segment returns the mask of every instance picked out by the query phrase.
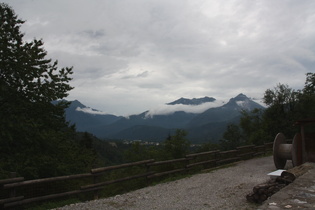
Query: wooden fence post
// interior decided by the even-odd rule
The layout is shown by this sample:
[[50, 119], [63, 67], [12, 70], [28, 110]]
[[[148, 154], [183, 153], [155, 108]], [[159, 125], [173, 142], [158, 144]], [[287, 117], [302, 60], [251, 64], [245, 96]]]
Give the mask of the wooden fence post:
[[[150, 165], [146, 164], [145, 165], [147, 174], [150, 170]], [[149, 186], [150, 185], [149, 181], [148, 176], [145, 177], [146, 181], [146, 186]]]
[[214, 168], [216, 168], [218, 166], [217, 161], [218, 161], [218, 157], [220, 150], [218, 150], [214, 155], [214, 160], [215, 160], [214, 164]]
[[[4, 208], [4, 202], [2, 203], [1, 201], [0, 206], [0, 210], [3, 210]], [[2, 192], [3, 187], [2, 183], [1, 185], [0, 183], [0, 189]]]
[[[16, 197], [16, 188], [15, 187], [11, 189], [10, 192], [10, 198]], [[16, 172], [10, 172], [10, 177], [12, 178], [16, 178]]]
[[[96, 175], [94, 175], [93, 178], [93, 184], [97, 184], [99, 182], [100, 176]], [[93, 191], [94, 195], [94, 200], [100, 199], [99, 198], [99, 190], [97, 189]]]
[[[10, 193], [9, 197], [12, 198], [16, 197], [16, 189], [14, 186], [11, 190], [10, 188]], [[15, 172], [10, 172], [10, 177], [12, 178], [16, 178], [17, 173]], [[17, 208], [13, 208], [13, 210], [15, 209]]]
[[[150, 163], [146, 163], [145, 162], [146, 172], [148, 174], [150, 173], [150, 165], [151, 167]], [[146, 186], [148, 186], [152, 183], [151, 182], [148, 176], [150, 176], [148, 175], [146, 177], [145, 175], [146, 182]], [[153, 162], [150, 162], [153, 163], [156, 161], [154, 159]]]
[[192, 158], [188, 158], [186, 154], [185, 159], [186, 159], [185, 163], [185, 167], [186, 173], [189, 173], [189, 170], [188, 165], [190, 164], [190, 160], [194, 159]]

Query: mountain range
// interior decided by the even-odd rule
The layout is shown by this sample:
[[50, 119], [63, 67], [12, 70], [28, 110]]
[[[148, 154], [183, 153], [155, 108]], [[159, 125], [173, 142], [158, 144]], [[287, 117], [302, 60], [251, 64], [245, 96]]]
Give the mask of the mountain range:
[[250, 111], [256, 108], [261, 109], [265, 108], [243, 94], [240, 94], [235, 97], [230, 99], [227, 103], [219, 101], [212, 97], [196, 98], [191, 99], [183, 98], [165, 104], [162, 108], [155, 110], [149, 110], [142, 113], [125, 117], [108, 114], [102, 112], [88, 107], [76, 100], [71, 102], [70, 106], [65, 111], [66, 119], [71, 124], [75, 124], [77, 131], [88, 132], [93, 134], [97, 137], [103, 139], [146, 140], [144, 141], [159, 142], [165, 140], [168, 136], [173, 134], [176, 129], [185, 129], [188, 133], [187, 137], [192, 143], [217, 142], [222, 136], [228, 124], [238, 122], [241, 115], [239, 111], [243, 110]]

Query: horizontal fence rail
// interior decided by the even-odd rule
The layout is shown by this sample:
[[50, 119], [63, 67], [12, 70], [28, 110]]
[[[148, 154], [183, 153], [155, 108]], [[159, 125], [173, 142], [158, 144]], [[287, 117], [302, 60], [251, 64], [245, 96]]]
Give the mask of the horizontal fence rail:
[[[99, 198], [99, 192], [114, 184], [129, 182], [140, 179], [144, 179], [145, 186], [148, 186], [152, 180], [157, 179], [161, 180], [165, 176], [173, 174], [183, 174], [192, 173], [189, 171], [199, 171], [214, 168], [222, 165], [252, 158], [258, 156], [263, 155], [272, 150], [273, 142], [259, 146], [251, 145], [238, 147], [234, 150], [226, 151], [221, 151], [217, 150], [186, 155], [184, 158], [163, 161], [147, 160], [100, 168], [91, 169], [90, 173], [72, 175], [25, 181], [23, 177], [13, 177], [9, 179], [0, 180], [0, 190], [2, 191], [0, 195], [0, 209], [5, 209], [13, 207], [23, 206], [27, 204], [45, 201], [58, 198], [64, 198], [75, 195], [87, 193], [93, 195], [93, 199]], [[57, 192], [45, 192], [53, 186], [64, 186], [68, 186], [69, 188], [61, 189]], [[67, 182], [73, 182], [70, 184], [64, 184]], [[69, 191], [70, 185], [73, 189]], [[127, 174], [129, 176], [122, 176]], [[39, 192], [33, 192], [37, 190]]]

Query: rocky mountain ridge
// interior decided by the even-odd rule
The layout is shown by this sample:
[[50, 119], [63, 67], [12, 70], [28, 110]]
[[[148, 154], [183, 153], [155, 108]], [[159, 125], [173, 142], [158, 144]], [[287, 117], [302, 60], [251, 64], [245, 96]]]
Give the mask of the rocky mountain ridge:
[[[235, 123], [239, 120], [241, 110], [249, 111], [256, 108], [263, 109], [264, 107], [249, 98], [245, 94], [240, 94], [235, 97], [230, 99], [227, 103], [218, 103], [216, 99], [211, 97], [197, 98], [191, 99], [182, 98], [166, 104], [166, 108], [173, 108], [173, 112], [161, 113], [156, 113], [148, 117], [150, 110], [136, 115], [132, 115], [128, 117], [124, 117], [107, 114], [97, 110], [87, 107], [78, 101], [72, 101], [70, 106], [66, 111], [66, 118], [71, 124], [75, 124], [78, 131], [87, 131], [102, 139], [115, 139], [138, 140], [154, 141], [158, 142], [164, 140], [177, 129], [184, 129], [188, 131], [188, 139], [194, 143], [199, 143], [211, 141], [216, 142], [221, 138], [226, 126], [230, 123]], [[199, 113], [191, 110], [209, 104], [209, 108]], [[190, 109], [176, 111], [173, 106], [184, 105], [184, 107]]]

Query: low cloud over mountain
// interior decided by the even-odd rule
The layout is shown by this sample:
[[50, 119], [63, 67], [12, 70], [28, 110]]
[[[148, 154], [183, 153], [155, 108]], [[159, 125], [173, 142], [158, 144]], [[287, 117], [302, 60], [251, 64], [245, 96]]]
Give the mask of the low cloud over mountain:
[[107, 113], [97, 110], [93, 109], [89, 107], [81, 108], [82, 107], [78, 107], [77, 106], [76, 111], [87, 113], [89, 114], [100, 115], [108, 115]]
[[245, 110], [249, 111], [256, 108], [265, 108], [249, 98], [245, 94], [240, 94], [226, 102], [217, 100], [209, 97], [188, 99], [182, 98], [164, 105], [150, 110], [137, 115], [132, 115], [128, 117], [119, 117], [114, 115], [106, 114], [102, 112], [85, 106], [78, 101], [72, 101], [71, 105], [66, 111], [66, 118], [71, 123], [76, 125], [78, 131], [86, 131], [91, 133], [100, 138], [123, 139], [133, 140], [138, 139], [150, 141], [164, 141], [168, 135], [178, 129], [184, 129], [188, 131], [188, 137], [192, 142], [197, 143], [211, 141], [215, 142], [220, 139], [228, 123], [237, 123], [239, 119], [241, 110]]
[[215, 100], [211, 102], [206, 102], [194, 105], [188, 104], [190, 105], [185, 104], [181, 104], [179, 103], [172, 105], [169, 103], [150, 110], [146, 113], [146, 117], [151, 117], [155, 115], [167, 115], [172, 114], [176, 112], [180, 111], [188, 113], [194, 113], [196, 114], [201, 113], [207, 110], [208, 109], [218, 107], [224, 105], [224, 103], [226, 102], [217, 100], [213, 99]]

